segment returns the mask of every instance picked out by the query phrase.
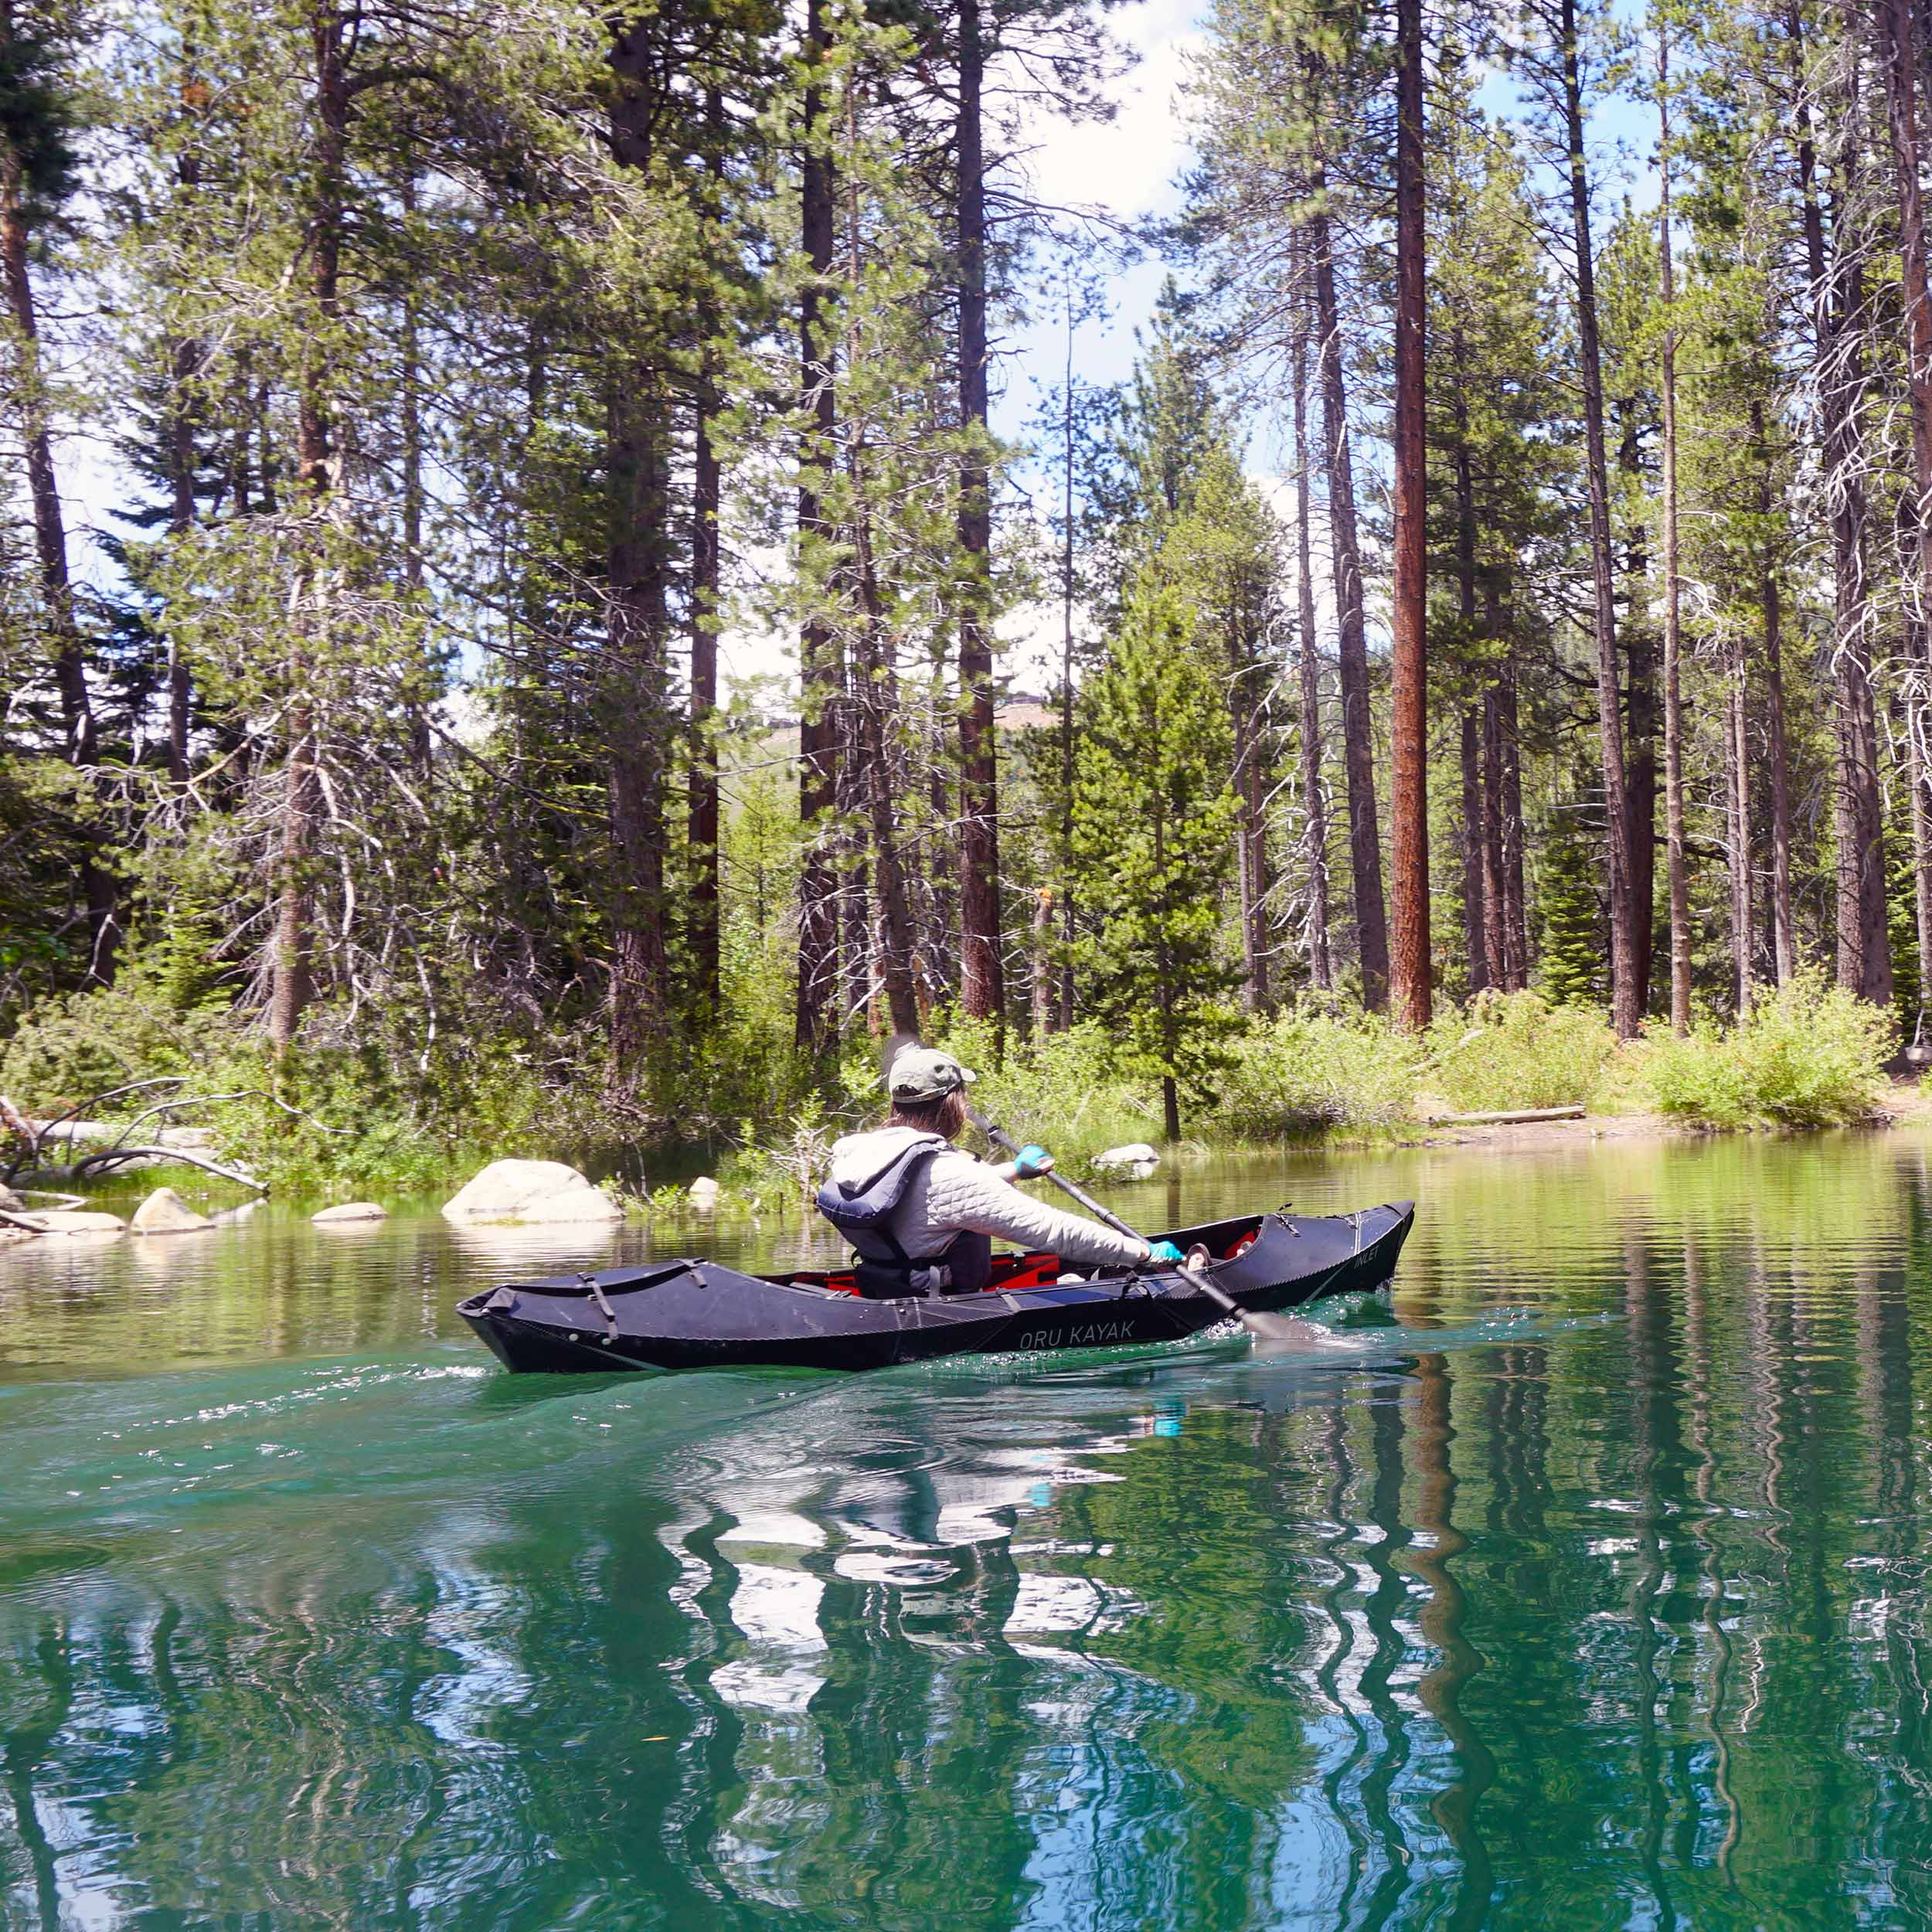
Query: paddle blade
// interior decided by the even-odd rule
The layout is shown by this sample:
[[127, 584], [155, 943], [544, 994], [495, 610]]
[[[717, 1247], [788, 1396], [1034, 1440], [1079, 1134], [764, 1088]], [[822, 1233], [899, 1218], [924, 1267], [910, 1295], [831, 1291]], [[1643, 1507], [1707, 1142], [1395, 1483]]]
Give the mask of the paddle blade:
[[1293, 1316], [1243, 1309], [1240, 1316], [1243, 1326], [1253, 1336], [1259, 1348], [1268, 1354], [1303, 1353], [1349, 1345], [1346, 1339], [1318, 1324]]

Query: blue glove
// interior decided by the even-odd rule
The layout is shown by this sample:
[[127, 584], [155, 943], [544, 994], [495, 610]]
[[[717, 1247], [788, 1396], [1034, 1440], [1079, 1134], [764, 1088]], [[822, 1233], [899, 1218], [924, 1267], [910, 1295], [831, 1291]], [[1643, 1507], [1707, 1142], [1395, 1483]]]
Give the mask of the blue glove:
[[1163, 1240], [1151, 1244], [1150, 1259], [1152, 1262], [1170, 1267], [1177, 1267], [1184, 1259], [1183, 1252], [1172, 1242]]
[[1015, 1158], [1016, 1179], [1023, 1180], [1039, 1178], [1049, 1170], [1053, 1158], [1044, 1148], [1035, 1144], [1029, 1144], [1019, 1149]]

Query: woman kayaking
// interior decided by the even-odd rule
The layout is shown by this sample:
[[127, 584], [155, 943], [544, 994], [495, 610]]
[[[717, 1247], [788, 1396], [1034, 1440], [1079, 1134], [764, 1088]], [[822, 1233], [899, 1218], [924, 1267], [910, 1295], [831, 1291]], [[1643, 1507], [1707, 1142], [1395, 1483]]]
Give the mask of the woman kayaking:
[[896, 1053], [886, 1076], [891, 1111], [879, 1128], [842, 1138], [833, 1145], [830, 1179], [817, 1196], [817, 1206], [856, 1250], [859, 1292], [874, 1299], [977, 1292], [989, 1282], [994, 1236], [1077, 1264], [1115, 1267], [1180, 1264], [1182, 1253], [1171, 1242], [1148, 1243], [1035, 1200], [1013, 1184], [1050, 1173], [1053, 1162], [1043, 1148], [1029, 1145], [1012, 1163], [988, 1165], [952, 1145], [967, 1124], [965, 1087], [975, 1077], [947, 1053], [912, 1045]]

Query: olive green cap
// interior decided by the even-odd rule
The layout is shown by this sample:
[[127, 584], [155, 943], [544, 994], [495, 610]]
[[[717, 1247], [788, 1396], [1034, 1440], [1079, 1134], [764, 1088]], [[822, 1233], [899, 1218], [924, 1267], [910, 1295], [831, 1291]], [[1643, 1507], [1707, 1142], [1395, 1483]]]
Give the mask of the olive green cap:
[[951, 1056], [937, 1049], [913, 1046], [902, 1049], [893, 1059], [886, 1079], [890, 1098], [897, 1102], [927, 1103], [936, 1101], [973, 1082], [977, 1077]]

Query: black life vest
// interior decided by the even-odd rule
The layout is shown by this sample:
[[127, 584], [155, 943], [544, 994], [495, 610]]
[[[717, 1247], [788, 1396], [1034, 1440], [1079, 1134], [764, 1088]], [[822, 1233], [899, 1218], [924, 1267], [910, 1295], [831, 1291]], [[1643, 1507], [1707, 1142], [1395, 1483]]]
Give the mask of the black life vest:
[[992, 1240], [988, 1235], [962, 1230], [937, 1255], [915, 1258], [908, 1253], [894, 1232], [893, 1221], [913, 1179], [950, 1144], [934, 1134], [907, 1143], [869, 1177], [857, 1183], [828, 1181], [815, 1196], [818, 1209], [849, 1241], [855, 1252], [857, 1284], [861, 1296], [878, 1299], [978, 1292], [991, 1281]]

